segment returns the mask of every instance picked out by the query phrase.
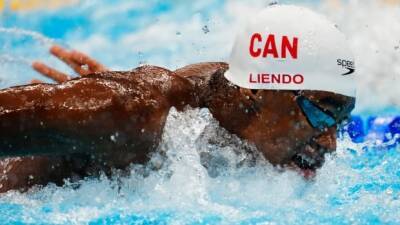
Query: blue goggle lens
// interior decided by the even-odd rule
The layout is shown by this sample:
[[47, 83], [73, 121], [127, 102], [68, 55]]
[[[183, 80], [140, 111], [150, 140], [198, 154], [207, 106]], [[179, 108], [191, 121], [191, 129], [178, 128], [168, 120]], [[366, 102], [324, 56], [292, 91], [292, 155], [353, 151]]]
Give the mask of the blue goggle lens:
[[334, 126], [337, 122], [334, 117], [331, 116], [315, 105], [309, 100], [302, 96], [298, 96], [297, 98], [297, 102], [300, 107], [308, 120], [308, 121], [314, 128], [321, 129], [321, 130], [330, 127]]

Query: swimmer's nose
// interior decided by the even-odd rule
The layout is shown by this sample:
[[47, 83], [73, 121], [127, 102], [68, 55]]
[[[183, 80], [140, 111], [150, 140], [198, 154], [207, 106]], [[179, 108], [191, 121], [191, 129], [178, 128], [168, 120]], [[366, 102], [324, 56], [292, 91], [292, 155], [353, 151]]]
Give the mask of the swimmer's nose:
[[320, 147], [325, 149], [328, 152], [332, 152], [336, 150], [336, 145], [337, 131], [336, 127], [332, 127], [330, 128], [319, 136], [314, 140]]

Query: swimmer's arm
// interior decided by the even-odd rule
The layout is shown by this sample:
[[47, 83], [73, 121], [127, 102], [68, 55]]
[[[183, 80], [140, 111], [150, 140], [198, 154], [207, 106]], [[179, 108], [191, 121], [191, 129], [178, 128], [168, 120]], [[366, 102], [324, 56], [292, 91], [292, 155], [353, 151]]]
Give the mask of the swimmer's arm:
[[[106, 67], [87, 55], [79, 51], [73, 50], [69, 51], [61, 46], [53, 45], [50, 49], [50, 53], [65, 63], [70, 67], [80, 76], [85, 76], [96, 72], [100, 72], [109, 71]], [[67, 81], [71, 79], [70, 76], [47, 65], [38, 61], [34, 61], [31, 67], [42, 75], [51, 79], [58, 83], [62, 83]], [[33, 83], [42, 83], [42, 80], [35, 79], [30, 82]]]
[[[37, 84], [14, 87], [0, 90], [0, 157], [66, 154], [82, 151], [90, 153], [96, 146], [96, 151], [104, 151], [112, 148], [116, 143], [109, 136], [119, 131], [124, 120], [120, 120], [121, 124], [116, 123], [116, 118], [124, 115], [119, 108], [119, 104], [115, 104], [115, 96], [110, 89], [99, 80], [84, 78], [72, 80], [60, 85], [48, 84]], [[119, 135], [123, 135], [121, 131]]]

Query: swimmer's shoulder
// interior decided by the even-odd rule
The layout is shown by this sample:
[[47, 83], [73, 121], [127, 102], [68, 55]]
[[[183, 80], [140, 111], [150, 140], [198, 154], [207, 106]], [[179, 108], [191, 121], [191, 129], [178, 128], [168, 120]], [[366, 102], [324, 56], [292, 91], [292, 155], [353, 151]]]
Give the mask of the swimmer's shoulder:
[[223, 62], [200, 62], [202, 63], [191, 64], [184, 67], [178, 69], [174, 71], [177, 75], [184, 77], [210, 77], [210, 76], [218, 71], [224, 71], [228, 70], [229, 67], [227, 63]]
[[84, 76], [84, 78], [93, 78], [114, 79], [124, 79], [137, 78], [141, 76], [142, 75], [146, 77], [158, 76], [163, 75], [172, 75], [173, 72], [165, 68], [157, 66], [149, 65], [144, 65], [133, 69], [125, 71], [107, 71], [97, 72]]
[[[157, 76], [178, 76], [189, 80], [194, 81], [199, 79], [204, 81], [211, 79], [212, 75], [218, 72], [223, 74], [229, 68], [228, 64], [224, 62], [200, 62], [202, 63], [191, 64], [173, 71], [167, 69], [162, 67], [150, 65], [144, 65], [133, 69], [128, 71], [108, 71], [98, 72], [84, 76], [84, 78], [122, 79], [138, 78], [138, 76], [152, 77]], [[80, 79], [79, 78], [74, 79]]]
[[223, 62], [203, 62], [201, 63], [191, 64], [184, 67], [178, 69], [174, 71], [175, 74], [181, 77], [183, 77], [196, 84], [199, 85], [207, 83], [212, 78], [214, 74], [222, 74], [226, 71], [227, 71], [229, 67], [227, 63]]

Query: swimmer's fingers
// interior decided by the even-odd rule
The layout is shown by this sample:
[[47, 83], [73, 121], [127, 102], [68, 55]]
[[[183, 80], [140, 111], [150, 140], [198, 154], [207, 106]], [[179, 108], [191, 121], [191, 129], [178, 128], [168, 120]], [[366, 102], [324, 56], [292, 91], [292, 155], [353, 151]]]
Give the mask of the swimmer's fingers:
[[34, 62], [32, 65], [33, 69], [40, 73], [41, 74], [59, 83], [62, 83], [71, 79], [71, 77], [46, 65], [40, 62]]
[[78, 74], [81, 76], [82, 76], [86, 75], [90, 73], [83, 65], [78, 63], [74, 60], [72, 56], [73, 54], [65, 49], [57, 45], [53, 45], [50, 49], [50, 53], [55, 56], [61, 60], [69, 66]]
[[69, 51], [59, 46], [55, 45], [50, 48], [50, 53], [66, 63], [68, 65], [77, 73], [81, 76], [83, 76], [87, 75], [91, 73], [98, 72], [107, 71], [108, 69], [104, 66], [92, 58], [81, 52], [73, 50], [74, 51]]
[[45, 83], [41, 80], [37, 79], [33, 79], [29, 82], [32, 84], [38, 84]]
[[79, 64], [82, 67], [86, 67], [87, 70], [91, 73], [97, 72], [101, 72], [108, 71], [108, 70], [106, 67], [87, 55], [81, 52], [73, 50], [71, 53], [71, 59], [73, 59], [75, 63]]

